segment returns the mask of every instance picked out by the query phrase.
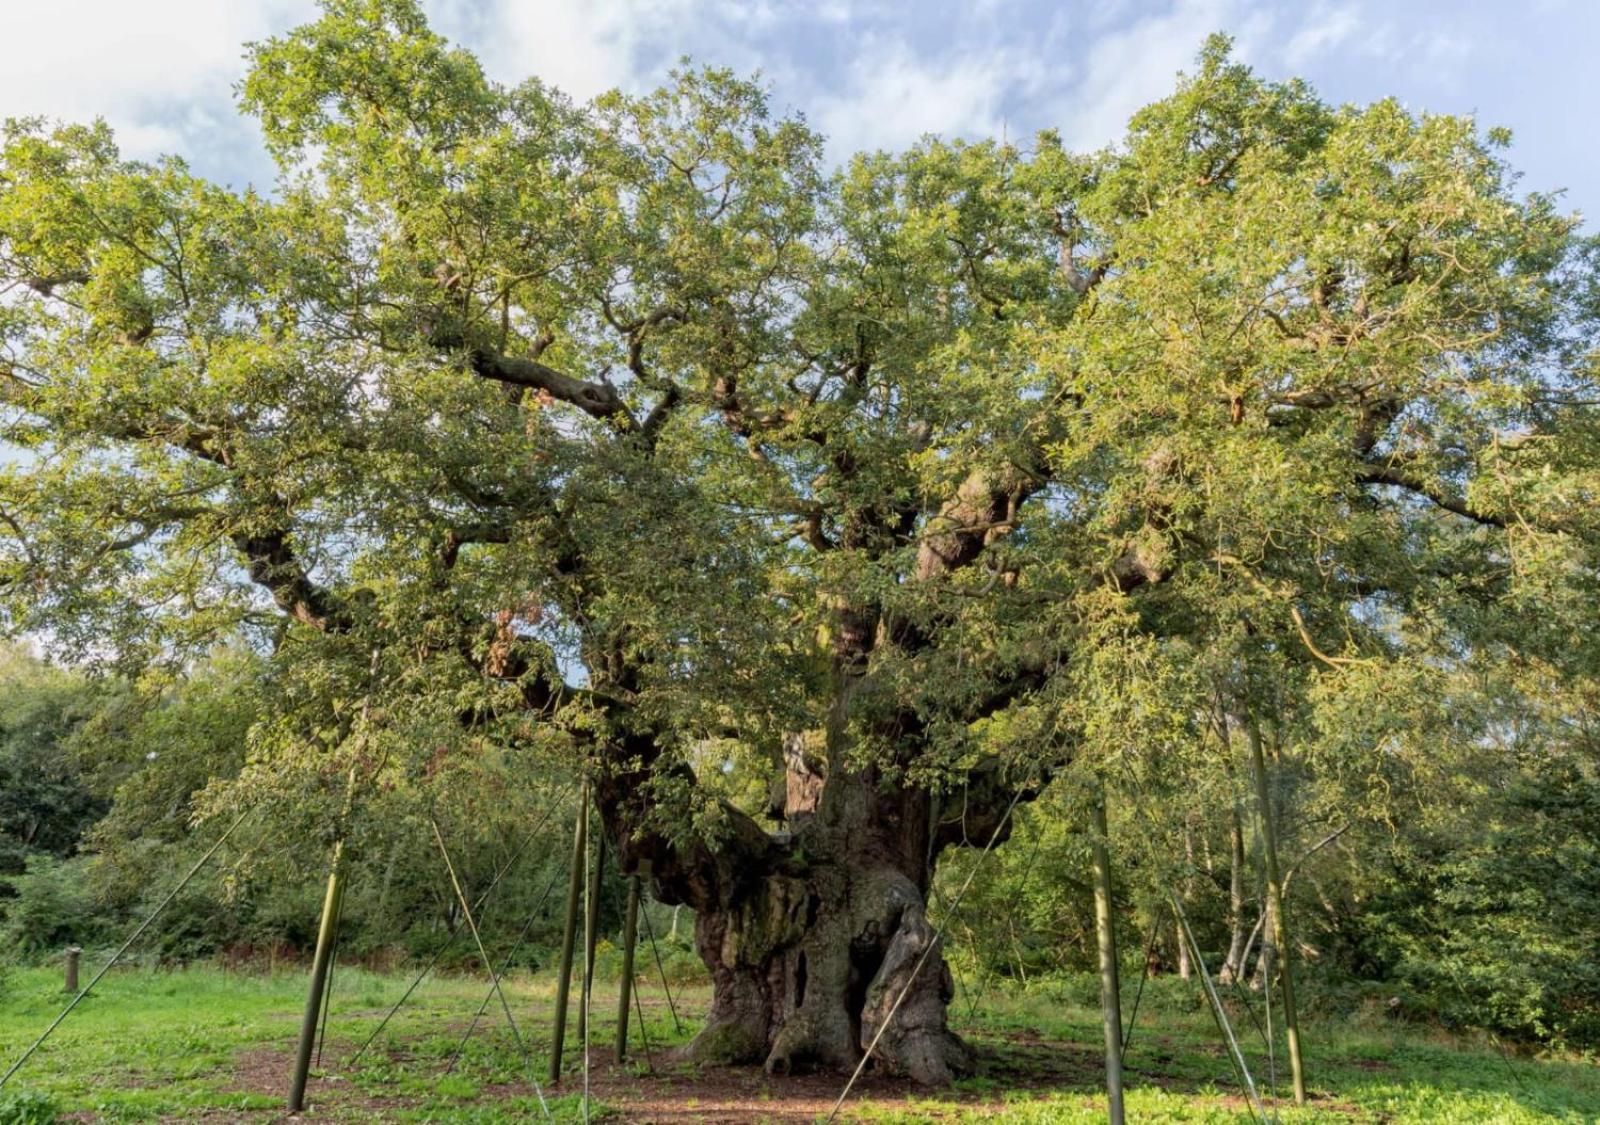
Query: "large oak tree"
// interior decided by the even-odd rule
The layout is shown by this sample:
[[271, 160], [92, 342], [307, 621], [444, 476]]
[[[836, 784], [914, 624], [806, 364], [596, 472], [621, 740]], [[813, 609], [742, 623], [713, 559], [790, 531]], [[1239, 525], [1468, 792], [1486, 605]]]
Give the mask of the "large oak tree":
[[[1046, 132], [1029, 147], [931, 140], [824, 174], [819, 139], [801, 120], [773, 118], [760, 88], [719, 70], [683, 71], [658, 93], [575, 104], [535, 80], [507, 89], [430, 31], [408, 0], [328, 0], [318, 21], [252, 49], [242, 96], [283, 170], [271, 197], [202, 181], [175, 158], [148, 165], [122, 160], [106, 127], [11, 123], [0, 159], [0, 379], [14, 454], [0, 482], [7, 625], [102, 658], [167, 659], [243, 629], [294, 679], [273, 746], [329, 781], [432, 769], [438, 749], [378, 754], [368, 724], [402, 732], [428, 722], [535, 740], [589, 777], [624, 868], [647, 865], [661, 899], [690, 904], [715, 995], [698, 1057], [787, 1068], [853, 1065], [876, 1037], [881, 1065], [935, 1083], [964, 1067], [968, 1053], [944, 1021], [951, 983], [926, 913], [933, 872], [942, 852], [1005, 838], [1009, 813], [1066, 762], [1126, 742], [1161, 712], [1136, 690], [1206, 655], [1265, 653], [1317, 672], [1446, 658], [1524, 581], [1565, 592], [1591, 583], [1595, 446], [1586, 269], [1574, 225], [1546, 196], [1519, 197], [1493, 138], [1461, 119], [1322, 104], [1304, 85], [1261, 82], [1213, 42], [1172, 97], [1139, 113], [1117, 149], [1079, 157]], [[257, 776], [284, 768], [264, 749]]]

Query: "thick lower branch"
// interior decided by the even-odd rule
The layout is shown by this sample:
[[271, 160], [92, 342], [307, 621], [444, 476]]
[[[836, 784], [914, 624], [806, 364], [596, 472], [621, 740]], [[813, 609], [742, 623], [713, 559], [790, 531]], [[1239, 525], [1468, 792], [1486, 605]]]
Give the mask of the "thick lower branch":
[[1472, 507], [1464, 501], [1448, 495], [1397, 468], [1381, 465], [1363, 467], [1357, 478], [1359, 483], [1394, 487], [1425, 499], [1440, 509], [1485, 526], [1504, 528], [1507, 524], [1501, 516]]
[[638, 430], [638, 424], [614, 387], [607, 383], [573, 378], [535, 359], [514, 357], [479, 346], [470, 350], [468, 357], [473, 372], [481, 378], [541, 391], [560, 401], [573, 405], [595, 418], [616, 420], [628, 431]]
[[684, 903], [699, 911], [730, 909], [745, 898], [766, 874], [783, 865], [787, 852], [748, 814], [723, 801], [720, 810], [721, 832], [715, 840], [674, 841], [663, 828], [673, 819], [674, 810], [664, 809], [654, 794], [670, 787], [693, 793], [698, 783], [688, 764], [668, 759], [653, 736], [630, 733], [603, 750], [592, 784], [601, 816], [623, 870], [635, 871], [648, 861], [656, 898], [668, 904]]
[[296, 620], [325, 632], [342, 632], [352, 625], [351, 617], [332, 593], [310, 579], [289, 541], [289, 532], [281, 528], [252, 533], [241, 532], [234, 535], [233, 542], [244, 557], [251, 580], [269, 593], [279, 608]]

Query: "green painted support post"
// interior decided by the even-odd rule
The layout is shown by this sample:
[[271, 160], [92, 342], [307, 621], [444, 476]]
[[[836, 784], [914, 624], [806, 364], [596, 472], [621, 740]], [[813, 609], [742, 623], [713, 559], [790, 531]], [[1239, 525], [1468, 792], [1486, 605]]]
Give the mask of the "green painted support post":
[[640, 874], [630, 875], [628, 882], [628, 894], [625, 914], [615, 1054], [615, 1061], [619, 1064], [626, 1062], [630, 1016], [630, 996], [632, 989], [640, 891]]
[[323, 906], [307, 1001], [303, 1017], [287, 1107], [290, 1114], [303, 1112], [305, 1091], [331, 957], [335, 928], [343, 893], [343, 842], [336, 845]]
[[551, 1085], [559, 1084], [563, 1050], [579, 909], [585, 868], [588, 801], [588, 785], [586, 780], [580, 790], [565, 916], [562, 949], [558, 979], [549, 1078]]
[[585, 966], [582, 987], [582, 1003], [580, 1011], [578, 1036], [587, 1049], [589, 1008], [592, 995], [594, 968], [597, 947], [599, 906], [605, 859], [605, 839], [603, 831], [596, 831], [594, 835], [595, 843], [595, 857], [592, 880], [588, 888], [585, 923]]
[[1091, 811], [1093, 835], [1092, 849], [1095, 886], [1095, 907], [1106, 1059], [1106, 1085], [1108, 1096], [1108, 1119], [1111, 1125], [1123, 1125], [1122, 1026], [1119, 973], [1112, 906], [1112, 886], [1105, 801], [1103, 794], [1094, 803]]
[[[345, 875], [344, 866], [345, 844], [357, 789], [359, 767], [352, 763], [347, 774], [343, 807], [340, 815], [312, 969], [312, 975], [300, 1033], [287, 1108], [290, 1114], [302, 1113], [312, 1054], [316, 1043], [321, 1010], [326, 998], [328, 976], [332, 962], [343, 898]], [[373, 682], [377, 675], [381, 650], [375, 647], [371, 654], [368, 689], [359, 711], [360, 739], [366, 739], [365, 727], [369, 719]], [[357, 721], [352, 720], [344, 725], [340, 738], [340, 744], [353, 733]]]

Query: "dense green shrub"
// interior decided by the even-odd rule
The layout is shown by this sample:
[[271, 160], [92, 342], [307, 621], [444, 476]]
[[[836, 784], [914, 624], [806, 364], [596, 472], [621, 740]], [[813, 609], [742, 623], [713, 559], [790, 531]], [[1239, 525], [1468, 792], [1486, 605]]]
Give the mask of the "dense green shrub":
[[0, 1092], [0, 1125], [53, 1125], [59, 1118], [59, 1111], [54, 1101], [48, 1096], [42, 1093], [28, 1091]]
[[1393, 975], [1418, 994], [1435, 1015], [1451, 1023], [1580, 1046], [1600, 1044], [1600, 782], [1576, 766], [1551, 763], [1530, 772], [1511, 786], [1497, 812], [1475, 835], [1436, 842], [1434, 853], [1417, 855], [1396, 877], [1394, 890], [1371, 911], [1391, 953]]
[[22, 955], [35, 955], [74, 944], [83, 945], [98, 941], [106, 930], [107, 920], [99, 910], [84, 877], [85, 862], [81, 859], [62, 860], [45, 853], [36, 853], [28, 858], [26, 872], [10, 879], [17, 896], [5, 902], [0, 927], [0, 943]]

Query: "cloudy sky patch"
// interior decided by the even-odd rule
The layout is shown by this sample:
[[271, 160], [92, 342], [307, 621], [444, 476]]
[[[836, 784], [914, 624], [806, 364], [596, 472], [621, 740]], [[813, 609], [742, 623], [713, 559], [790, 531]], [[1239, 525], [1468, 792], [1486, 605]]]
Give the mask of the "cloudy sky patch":
[[[1508, 125], [1518, 137], [1513, 157], [1528, 189], [1567, 188], [1568, 205], [1593, 213], [1600, 205], [1600, 161], [1587, 126], [1600, 106], [1600, 78], [1590, 56], [1600, 37], [1600, 5], [1587, 0], [1407, 0], [991, 0], [962, 4], [900, 0], [759, 0], [736, 4], [673, 0], [425, 0], [435, 27], [476, 51], [493, 77], [512, 83], [533, 73], [582, 100], [613, 87], [646, 90], [682, 57], [765, 75], [779, 110], [802, 113], [827, 135], [834, 160], [864, 148], [901, 148], [924, 134], [1025, 137], [1041, 127], [1057, 127], [1074, 146], [1093, 149], [1116, 139], [1130, 112], [1170, 90], [1175, 72], [1190, 65], [1205, 35], [1220, 29], [1236, 36], [1240, 56], [1270, 77], [1304, 76], [1330, 101], [1369, 101], [1392, 94], [1415, 109], [1476, 114], [1484, 124]], [[245, 42], [281, 32], [315, 14], [313, 0], [58, 0], [50, 4], [0, 4], [0, 116], [107, 117], [132, 156], [180, 152], [205, 174], [238, 184], [269, 182], [272, 173], [254, 128], [231, 105]]]

